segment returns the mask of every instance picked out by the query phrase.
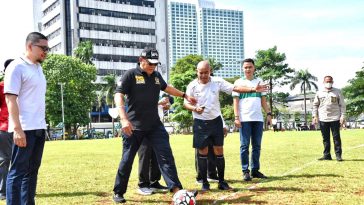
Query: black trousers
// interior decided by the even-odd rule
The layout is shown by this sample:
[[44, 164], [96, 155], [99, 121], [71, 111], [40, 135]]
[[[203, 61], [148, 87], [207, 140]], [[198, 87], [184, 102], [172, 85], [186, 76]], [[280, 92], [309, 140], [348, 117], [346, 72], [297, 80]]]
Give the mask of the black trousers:
[[335, 153], [337, 157], [342, 155], [342, 150], [340, 134], [340, 122], [338, 121], [326, 122], [320, 121], [320, 126], [323, 139], [324, 150], [323, 155], [327, 157], [330, 156], [331, 156], [330, 151], [330, 130], [331, 130], [333, 138], [334, 144]]
[[161, 178], [161, 172], [160, 172], [156, 156], [154, 151], [152, 147], [150, 146], [147, 138], [144, 138], [140, 147], [139, 148], [138, 152], [139, 160], [139, 171], [138, 169], [139, 179], [138, 186], [142, 188], [143, 187], [148, 187], [152, 184], [159, 181]]
[[[211, 177], [216, 178], [217, 176], [216, 157], [214, 153], [212, 144], [211, 142], [208, 146], [208, 156], [207, 169], [207, 173], [208, 177]], [[197, 175], [196, 178], [197, 181], [201, 180], [202, 178], [198, 168], [198, 149], [195, 149], [195, 167]]]

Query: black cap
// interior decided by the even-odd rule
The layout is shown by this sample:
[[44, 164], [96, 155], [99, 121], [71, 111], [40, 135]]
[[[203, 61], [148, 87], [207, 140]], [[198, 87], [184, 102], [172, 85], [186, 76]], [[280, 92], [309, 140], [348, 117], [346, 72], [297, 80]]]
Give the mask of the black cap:
[[158, 59], [159, 59], [159, 54], [157, 50], [153, 48], [146, 48], [141, 52], [140, 57], [142, 57], [148, 60], [149, 63], [151, 63], [155, 64], [160, 63]]

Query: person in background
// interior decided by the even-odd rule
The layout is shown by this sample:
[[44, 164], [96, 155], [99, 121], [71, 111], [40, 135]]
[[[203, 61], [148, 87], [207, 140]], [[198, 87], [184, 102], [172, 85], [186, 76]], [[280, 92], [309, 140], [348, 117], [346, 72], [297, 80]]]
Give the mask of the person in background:
[[332, 160], [330, 152], [330, 130], [331, 130], [333, 137], [335, 153], [337, 161], [343, 161], [342, 156], [342, 147], [340, 133], [340, 127], [344, 125], [346, 112], [346, 108], [343, 95], [339, 89], [332, 87], [334, 82], [332, 76], [324, 76], [324, 89], [316, 93], [313, 104], [313, 121], [315, 124], [319, 123], [321, 132], [323, 139], [323, 143], [324, 147], [323, 156], [318, 160]]
[[25, 44], [26, 50], [24, 55], [14, 60], [6, 69], [4, 83], [4, 91], [9, 114], [9, 130], [13, 135], [14, 146], [13, 146], [10, 170], [8, 174], [6, 190], [6, 200], [8, 205], [13, 205], [24, 204], [31, 205], [35, 204], [35, 200], [38, 172], [41, 163], [46, 135], [45, 104], [46, 80], [42, 69], [41, 64], [45, 59], [49, 50], [47, 38], [42, 34], [37, 32], [33, 32], [27, 35]]
[[[4, 90], [4, 81], [1, 81], [0, 84], [0, 200], [2, 200], [6, 199], [6, 181], [8, 173], [11, 158], [11, 154], [13, 142], [12, 136], [8, 131], [8, 111], [5, 99]], [[4, 62], [4, 73], [7, 67], [14, 59], [9, 59]]]
[[[255, 69], [254, 60], [249, 58], [244, 60], [242, 68], [245, 76], [235, 81], [234, 85], [252, 87], [249, 93], [241, 93], [233, 92], [233, 102], [235, 118], [234, 124], [239, 127], [240, 135], [240, 156], [242, 165], [243, 179], [245, 181], [250, 181], [252, 180], [251, 176], [255, 178], [267, 178], [264, 174], [260, 172], [260, 160], [261, 144], [263, 133], [263, 126], [264, 121], [262, 111], [262, 107], [267, 114], [267, 125], [271, 124], [271, 112], [266, 99], [266, 92], [258, 92], [255, 88], [263, 80], [254, 76]], [[249, 152], [250, 140], [252, 143], [251, 167], [252, 173], [250, 176], [249, 163]]]

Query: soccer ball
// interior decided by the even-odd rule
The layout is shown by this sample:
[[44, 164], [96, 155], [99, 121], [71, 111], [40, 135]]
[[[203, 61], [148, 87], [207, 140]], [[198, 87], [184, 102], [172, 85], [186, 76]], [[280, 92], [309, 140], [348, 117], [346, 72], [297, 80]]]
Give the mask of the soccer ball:
[[180, 190], [174, 194], [173, 199], [173, 204], [176, 205], [195, 205], [196, 203], [196, 201], [195, 194], [186, 190]]

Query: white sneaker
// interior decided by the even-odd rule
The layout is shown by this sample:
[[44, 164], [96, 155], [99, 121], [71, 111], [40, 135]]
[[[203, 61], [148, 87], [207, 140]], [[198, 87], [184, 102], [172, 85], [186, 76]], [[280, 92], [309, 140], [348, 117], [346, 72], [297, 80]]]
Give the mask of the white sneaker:
[[141, 187], [143, 188], [138, 188], [138, 193], [141, 195], [149, 195], [153, 194], [153, 190], [147, 187]]

